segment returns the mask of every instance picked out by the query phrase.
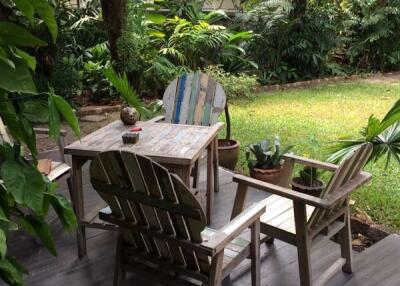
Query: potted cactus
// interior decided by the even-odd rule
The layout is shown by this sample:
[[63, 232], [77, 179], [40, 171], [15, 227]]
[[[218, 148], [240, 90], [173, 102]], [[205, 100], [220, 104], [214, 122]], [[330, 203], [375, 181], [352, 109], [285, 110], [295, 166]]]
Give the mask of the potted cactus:
[[270, 183], [274, 184], [278, 184], [280, 182], [282, 174], [284, 160], [282, 159], [283, 155], [289, 151], [293, 146], [290, 146], [282, 150], [280, 140], [278, 136], [275, 136], [272, 145], [270, 140], [266, 139], [258, 143], [249, 145], [246, 152], [246, 156], [251, 177], [260, 180]]
[[321, 192], [325, 187], [325, 183], [320, 180], [319, 179], [320, 173], [317, 169], [313, 167], [306, 166], [301, 170], [299, 172], [299, 176], [292, 179], [292, 189], [303, 193], [319, 197], [321, 193]]

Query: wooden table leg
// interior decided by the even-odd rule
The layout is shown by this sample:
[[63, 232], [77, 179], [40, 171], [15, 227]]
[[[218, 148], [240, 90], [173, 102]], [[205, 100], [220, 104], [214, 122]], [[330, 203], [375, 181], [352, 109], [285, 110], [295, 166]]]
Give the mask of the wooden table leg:
[[218, 147], [218, 140], [217, 136], [214, 140], [214, 155], [213, 162], [214, 180], [214, 192], [219, 192], [219, 166]]
[[213, 176], [214, 172], [213, 170], [214, 158], [214, 153], [215, 145], [214, 141], [212, 142], [211, 142], [207, 148], [207, 184], [206, 188], [207, 200], [206, 210], [207, 224], [209, 225], [211, 224], [212, 204], [213, 206], [214, 192], [213, 186], [214, 180]]
[[78, 255], [81, 258], [86, 255], [86, 236], [85, 227], [81, 226], [80, 222], [84, 220], [84, 201], [83, 196], [82, 173], [82, 167], [87, 160], [80, 158], [76, 156], [72, 156], [72, 180], [73, 192], [72, 201], [75, 213], [77, 217], [78, 223], [77, 233]]

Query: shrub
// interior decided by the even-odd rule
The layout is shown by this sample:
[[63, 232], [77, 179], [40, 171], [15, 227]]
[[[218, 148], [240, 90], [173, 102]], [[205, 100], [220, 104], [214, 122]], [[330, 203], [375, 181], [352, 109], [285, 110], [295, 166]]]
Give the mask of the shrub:
[[250, 12], [250, 16], [246, 23], [246, 27], [253, 30], [256, 34], [248, 49], [251, 57], [259, 66], [262, 84], [270, 83], [292, 81], [300, 79], [307, 79], [320, 76], [326, 74], [327, 70], [326, 66], [334, 49], [341, 45], [342, 38], [338, 32], [341, 14], [339, 8], [331, 4], [326, 4], [319, 6], [310, 2], [304, 15], [298, 16], [294, 16], [292, 2], [288, 0], [280, 1], [269, 0], [261, 3]]
[[382, 71], [399, 69], [400, 65], [400, 0], [394, 0], [385, 1], [375, 0], [353, 0], [344, 5], [344, 9], [348, 14], [349, 19], [347, 22], [347, 52], [351, 65], [355, 66], [358, 70], [375, 70]]
[[211, 76], [224, 87], [225, 92], [228, 98], [233, 98], [242, 97], [251, 98], [255, 94], [256, 88], [258, 85], [257, 81], [257, 77], [245, 74], [244, 73], [234, 74], [226, 72], [219, 66], [210, 66], [205, 69], [205, 73], [209, 74]]

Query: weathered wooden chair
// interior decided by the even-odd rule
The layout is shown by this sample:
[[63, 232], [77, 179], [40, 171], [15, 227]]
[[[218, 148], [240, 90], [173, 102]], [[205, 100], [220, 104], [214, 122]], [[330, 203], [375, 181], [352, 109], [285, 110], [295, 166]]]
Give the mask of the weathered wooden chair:
[[[308, 159], [292, 155], [285, 155], [285, 165], [286, 175], [280, 186], [263, 182], [244, 176], [236, 175], [233, 180], [239, 183], [232, 214], [232, 218], [239, 214], [243, 208], [248, 186], [273, 194], [261, 202], [266, 206], [266, 212], [261, 218], [261, 232], [265, 234], [270, 238], [275, 238], [284, 241], [297, 247], [300, 281], [302, 286], [325, 284], [341, 266], [344, 272], [352, 272], [352, 254], [349, 205], [348, 195], [353, 191], [370, 180], [372, 175], [361, 170], [368, 160], [372, 151], [372, 144], [368, 143], [363, 145], [343, 161], [339, 166]], [[290, 185], [292, 169], [296, 163], [334, 172], [329, 182], [319, 198], [288, 189]], [[316, 279], [312, 279], [310, 254], [313, 246], [324, 242], [338, 233], [340, 238], [341, 257]]]
[[[252, 285], [260, 285], [259, 261], [259, 220], [266, 208], [258, 203], [251, 206], [222, 228], [216, 231], [205, 228], [206, 224], [205, 214], [197, 200], [177, 175], [171, 173], [165, 168], [146, 157], [123, 151], [108, 151], [99, 154], [97, 158], [91, 163], [90, 170], [91, 183], [100, 196], [108, 203], [109, 207], [100, 212], [100, 218], [119, 227], [114, 279], [114, 285], [121, 285], [126, 270], [140, 271], [145, 264], [147, 270], [156, 270], [157, 276], [165, 282], [178, 279], [184, 279], [175, 285], [186, 285], [185, 279], [189, 278], [206, 285], [219, 285], [222, 280], [229, 275], [232, 269], [250, 255], [251, 261]], [[236, 237], [247, 228], [251, 228], [251, 242]]]
[[[223, 112], [226, 105], [226, 96], [222, 86], [211, 77], [199, 71], [183, 75], [177, 78], [169, 84], [163, 96], [164, 107], [166, 111], [164, 121], [169, 123], [195, 125], [209, 126], [217, 123], [220, 115]], [[218, 146], [214, 146], [214, 182], [215, 190], [218, 191]], [[196, 187], [199, 176], [198, 160], [194, 168], [194, 175], [193, 186]]]
[[[68, 176], [67, 179], [68, 188], [71, 196], [72, 196], [72, 190], [70, 178], [71, 172], [71, 167], [66, 163], [66, 159], [64, 153], [64, 149], [65, 143], [64, 139], [67, 133], [61, 129], [59, 139], [57, 142], [60, 161], [48, 161], [47, 157], [49, 152], [45, 151], [38, 154], [38, 169], [41, 171], [45, 171], [39, 166], [45, 166], [44, 169], [48, 169], [46, 165], [49, 163], [51, 164], [50, 172], [45, 174], [50, 181], [55, 181], [61, 178], [61, 177]], [[6, 128], [3, 122], [0, 117], [0, 144], [6, 142], [12, 144], [11, 138], [7, 132]], [[38, 135], [49, 135], [49, 130], [45, 128], [34, 128], [35, 133]]]

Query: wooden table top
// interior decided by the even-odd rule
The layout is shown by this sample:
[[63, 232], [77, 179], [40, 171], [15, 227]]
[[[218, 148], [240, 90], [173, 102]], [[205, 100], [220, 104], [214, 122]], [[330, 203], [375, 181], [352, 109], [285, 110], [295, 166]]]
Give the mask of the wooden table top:
[[64, 150], [65, 154], [84, 157], [94, 157], [100, 152], [110, 150], [122, 150], [134, 152], [150, 157], [160, 163], [183, 165], [189, 165], [194, 163], [199, 157], [203, 151], [217, 135], [218, 131], [222, 128], [223, 123], [218, 123], [210, 127], [206, 126], [188, 125], [146, 121], [137, 123], [134, 127], [141, 127], [140, 135], [138, 143], [134, 144], [124, 144], [122, 140], [122, 135], [130, 130], [134, 126], [125, 126], [119, 119], [103, 127], [75, 142], [67, 146]]

